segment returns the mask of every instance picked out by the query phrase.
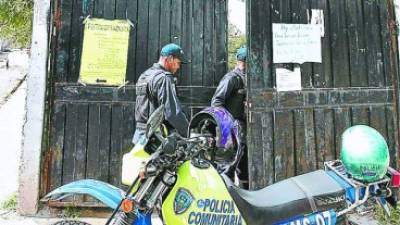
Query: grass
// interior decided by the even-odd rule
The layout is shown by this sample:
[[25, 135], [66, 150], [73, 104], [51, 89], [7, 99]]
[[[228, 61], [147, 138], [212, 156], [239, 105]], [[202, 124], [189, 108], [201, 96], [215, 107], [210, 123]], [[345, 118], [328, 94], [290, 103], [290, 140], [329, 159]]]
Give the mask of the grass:
[[80, 217], [80, 212], [78, 208], [74, 207], [65, 207], [67, 208], [63, 209], [62, 213], [62, 217], [69, 218], [76, 218]]
[[400, 208], [395, 209], [391, 207], [388, 208], [390, 208], [391, 216], [389, 217], [386, 216], [381, 206], [377, 205], [375, 207], [375, 216], [376, 218], [379, 222], [379, 224], [384, 225], [396, 225], [400, 224]]
[[15, 193], [13, 193], [8, 199], [1, 203], [1, 209], [6, 210], [11, 210], [15, 211], [17, 207], [17, 194]]

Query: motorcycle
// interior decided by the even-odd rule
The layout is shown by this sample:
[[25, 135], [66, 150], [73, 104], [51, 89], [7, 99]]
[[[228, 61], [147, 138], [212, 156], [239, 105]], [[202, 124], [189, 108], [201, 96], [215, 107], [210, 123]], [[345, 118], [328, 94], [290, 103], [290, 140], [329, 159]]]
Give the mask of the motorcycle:
[[[380, 180], [370, 183], [361, 182], [351, 178], [340, 160], [326, 162], [324, 170], [318, 170], [281, 181], [259, 190], [251, 191], [241, 189], [224, 173], [220, 170], [213, 160], [217, 160], [216, 148], [225, 151], [233, 146], [239, 149], [240, 141], [237, 126], [228, 112], [221, 108], [208, 108], [194, 116], [190, 124], [192, 132], [189, 138], [182, 137], [176, 133], [166, 134], [162, 132], [163, 108], [159, 107], [151, 116], [147, 124], [146, 134], [135, 148], [144, 150], [153, 138], [152, 143], [158, 143], [151, 154], [135, 154], [143, 159], [140, 167], [131, 168], [140, 170], [133, 176], [123, 175], [131, 184], [127, 192], [101, 181], [88, 179], [73, 182], [56, 189], [45, 196], [42, 201], [60, 200], [73, 194], [87, 194], [101, 201], [113, 211], [106, 224], [120, 225], [124, 224], [141, 225], [152, 225], [151, 216], [158, 213], [164, 225], [246, 225], [326, 225], [345, 224], [346, 214], [370, 199], [375, 199], [383, 208], [386, 213], [390, 214], [388, 204], [396, 208], [397, 200], [397, 190], [400, 185], [400, 173], [389, 167], [385, 176]], [[65, 220], [56, 223], [56, 225], [77, 224], [87, 224], [82, 222]], [[241, 156], [238, 150], [232, 157], [236, 159]]]

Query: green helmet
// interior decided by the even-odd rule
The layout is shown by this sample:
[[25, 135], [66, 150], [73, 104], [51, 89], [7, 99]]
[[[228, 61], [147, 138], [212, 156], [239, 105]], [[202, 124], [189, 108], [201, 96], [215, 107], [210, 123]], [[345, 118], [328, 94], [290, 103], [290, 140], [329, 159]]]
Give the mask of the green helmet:
[[389, 153], [387, 144], [383, 136], [377, 130], [365, 125], [357, 125], [349, 128], [342, 134], [341, 151], [341, 159], [348, 173], [355, 179], [365, 182], [373, 182], [383, 178], [389, 165]]

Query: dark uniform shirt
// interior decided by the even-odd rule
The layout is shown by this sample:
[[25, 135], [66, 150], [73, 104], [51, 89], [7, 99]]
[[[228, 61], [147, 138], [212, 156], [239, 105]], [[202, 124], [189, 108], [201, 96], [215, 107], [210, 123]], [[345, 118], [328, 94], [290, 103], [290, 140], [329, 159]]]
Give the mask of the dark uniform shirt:
[[169, 125], [176, 129], [180, 134], [186, 136], [188, 127], [188, 121], [182, 109], [180, 101], [178, 100], [172, 74], [164, 69], [160, 64], [156, 63], [140, 76], [136, 85], [136, 92], [137, 96], [136, 100], [135, 117], [137, 128], [144, 129], [147, 121], [149, 117], [155, 109], [163, 103], [165, 108], [164, 113], [165, 119]]
[[240, 69], [237, 68], [232, 71], [228, 73], [224, 76], [220, 82], [212, 99], [211, 106], [216, 107], [220, 106], [226, 108], [232, 115], [236, 119], [241, 121], [245, 121], [244, 103], [246, 95], [245, 90], [245, 76]]

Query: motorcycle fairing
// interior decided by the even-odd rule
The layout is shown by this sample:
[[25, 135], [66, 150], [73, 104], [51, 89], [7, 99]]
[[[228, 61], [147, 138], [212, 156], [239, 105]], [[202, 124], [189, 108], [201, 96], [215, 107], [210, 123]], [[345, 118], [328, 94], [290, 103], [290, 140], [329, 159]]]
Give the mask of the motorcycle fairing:
[[204, 224], [223, 225], [227, 224], [232, 225], [245, 225], [246, 223], [235, 203], [231, 197], [221, 177], [212, 166], [206, 169], [202, 169], [195, 167], [190, 161], [186, 161], [179, 169], [177, 173], [177, 179], [176, 183], [164, 201], [162, 207], [162, 214], [166, 225], [188, 224], [195, 225]]
[[118, 205], [125, 195], [124, 191], [116, 187], [101, 181], [90, 179], [84, 179], [86, 180], [81, 180], [70, 183], [60, 187], [47, 194], [41, 201], [60, 200], [75, 194], [86, 194], [91, 196], [97, 199], [102, 202], [107, 206], [113, 209], [115, 209]]

